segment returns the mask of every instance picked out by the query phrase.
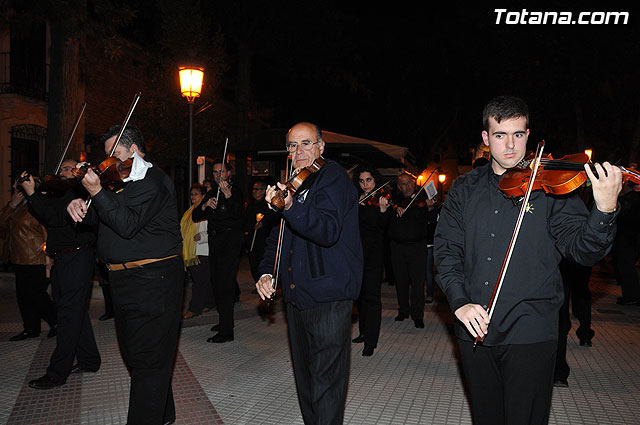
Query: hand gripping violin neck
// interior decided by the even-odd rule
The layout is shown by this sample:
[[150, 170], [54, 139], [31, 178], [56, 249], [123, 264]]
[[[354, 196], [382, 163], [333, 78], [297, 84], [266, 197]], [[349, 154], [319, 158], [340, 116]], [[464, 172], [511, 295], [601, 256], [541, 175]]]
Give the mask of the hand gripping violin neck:
[[271, 206], [275, 211], [280, 212], [284, 209], [285, 203], [285, 198], [290, 195], [292, 196], [297, 192], [302, 191], [310, 186], [316, 175], [315, 173], [321, 169], [325, 165], [326, 161], [322, 157], [318, 158], [309, 166], [295, 171], [288, 181], [285, 183], [286, 189], [277, 191], [271, 201]]

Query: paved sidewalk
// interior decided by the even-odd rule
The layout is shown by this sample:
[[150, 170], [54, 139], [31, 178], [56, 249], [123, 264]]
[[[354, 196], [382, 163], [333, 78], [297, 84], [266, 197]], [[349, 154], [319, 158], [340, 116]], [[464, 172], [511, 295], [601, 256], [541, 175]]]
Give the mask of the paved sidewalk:
[[[238, 278], [243, 293], [236, 307], [235, 341], [219, 345], [205, 342], [212, 324], [217, 323], [217, 313], [209, 312], [184, 322], [182, 331], [173, 384], [179, 424], [302, 424], [291, 367], [282, 304], [276, 304], [273, 316], [267, 317], [252, 290], [247, 264], [243, 260]], [[438, 293], [436, 303], [425, 307], [425, 329], [416, 329], [411, 320], [396, 323], [395, 287], [383, 284], [383, 316], [380, 343], [372, 357], [361, 357], [363, 344], [352, 345], [352, 363], [345, 419], [345, 424], [471, 424], [469, 406], [451, 333], [452, 317], [442, 295]], [[47, 391], [33, 390], [26, 385], [28, 381], [43, 374], [56, 341], [46, 338], [46, 323], [41, 337], [19, 342], [8, 342], [9, 337], [23, 330], [11, 285], [4, 283], [0, 287], [0, 424], [126, 424], [129, 379], [118, 350], [113, 321], [97, 322], [104, 309], [99, 289], [94, 292], [90, 311], [103, 364], [96, 374], [72, 375], [64, 386]], [[620, 289], [613, 280], [609, 261], [594, 268], [591, 281], [593, 296], [593, 327], [596, 332], [592, 347], [580, 347], [575, 335], [576, 321], [570, 334], [567, 355], [571, 371], [568, 388], [554, 388], [550, 424], [640, 424], [640, 307], [615, 305]], [[359, 332], [354, 324], [353, 336]]]

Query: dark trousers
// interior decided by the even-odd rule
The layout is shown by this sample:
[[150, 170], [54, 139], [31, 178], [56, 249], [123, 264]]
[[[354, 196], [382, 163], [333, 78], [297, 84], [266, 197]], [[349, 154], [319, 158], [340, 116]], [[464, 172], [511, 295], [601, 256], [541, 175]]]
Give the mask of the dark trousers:
[[113, 308], [113, 304], [109, 282], [108, 277], [108, 271], [105, 264], [99, 262], [97, 266], [99, 271], [98, 276], [98, 280], [103, 294], [105, 310], [105, 314], [112, 316], [114, 315]]
[[416, 243], [406, 244], [391, 241], [391, 252], [394, 276], [396, 281], [396, 290], [399, 307], [399, 312], [416, 320], [423, 320], [425, 299], [426, 249], [426, 243], [422, 241]]
[[426, 268], [426, 294], [429, 298], [434, 296], [434, 269], [433, 271], [434, 263], [434, 257], [433, 250], [434, 250], [433, 246], [429, 246], [431, 247], [427, 247]]
[[375, 261], [365, 262], [362, 285], [359, 298], [357, 302], [358, 310], [359, 331], [364, 337], [364, 344], [369, 347], [376, 348], [379, 337], [381, 322], [381, 314], [382, 310], [381, 303], [381, 285], [383, 266], [381, 254]]
[[212, 308], [215, 304], [213, 294], [210, 272], [209, 256], [198, 256], [200, 263], [196, 265], [188, 267], [192, 280], [192, 294], [188, 310], [199, 315], [201, 313], [204, 307]]
[[236, 274], [240, 255], [242, 247], [242, 239], [243, 235], [241, 230], [232, 229], [224, 232], [219, 232], [213, 235], [209, 234], [210, 266], [210, 271], [214, 297], [216, 304], [216, 308], [219, 315], [219, 333], [223, 335], [229, 335], [233, 334], [234, 322], [234, 308], [237, 284], [236, 279]]
[[591, 326], [591, 293], [588, 286], [591, 273], [591, 267], [583, 266], [568, 260], [563, 259], [560, 264], [560, 270], [562, 275], [564, 291], [564, 301], [559, 313], [559, 336], [555, 370], [555, 378], [566, 380], [570, 373], [570, 368], [566, 360], [567, 342], [568, 334], [571, 328], [570, 310], [569, 305], [571, 300], [573, 314], [578, 318], [579, 324], [576, 334], [580, 340], [591, 340], [595, 333]]
[[149, 264], [143, 267], [110, 272], [109, 277], [114, 305], [116, 331], [121, 352], [126, 365], [131, 369], [131, 380], [128, 417], [128, 425], [150, 424], [156, 425], [175, 419], [175, 408], [171, 386], [171, 377], [176, 353], [182, 305], [182, 298], [184, 279], [184, 268], [182, 257], [178, 256], [170, 259]]
[[557, 341], [552, 341], [530, 344], [519, 344], [499, 346], [490, 346], [478, 345], [474, 350], [472, 341], [458, 340], [458, 343], [471, 403], [472, 416], [474, 425], [548, 424], [550, 410]]
[[616, 271], [617, 278], [621, 286], [622, 295], [625, 299], [635, 301], [640, 301], [640, 285], [637, 271], [635, 266], [640, 254], [640, 239], [637, 234], [631, 233], [619, 233], [614, 242], [614, 264]]
[[101, 359], [96, 343], [88, 311], [88, 302], [91, 293], [93, 272], [95, 261], [93, 251], [89, 248], [84, 248], [74, 252], [55, 259], [51, 274], [51, 280], [53, 296], [57, 307], [57, 326], [56, 347], [50, 359], [47, 374], [59, 382], [65, 382], [71, 371], [75, 357], [80, 366], [92, 370], [99, 370]]
[[291, 304], [287, 303], [287, 321], [293, 367], [300, 406], [305, 424], [310, 425], [342, 424], [343, 421], [350, 362], [350, 343], [352, 300], [345, 300], [325, 304], [311, 309], [299, 310]]
[[23, 322], [24, 331], [35, 336], [41, 332], [41, 319], [45, 320], [51, 329], [56, 326], [56, 310], [55, 305], [46, 291], [49, 284], [49, 280], [46, 276], [46, 265], [23, 265], [13, 264], [16, 278], [16, 296], [18, 305]]

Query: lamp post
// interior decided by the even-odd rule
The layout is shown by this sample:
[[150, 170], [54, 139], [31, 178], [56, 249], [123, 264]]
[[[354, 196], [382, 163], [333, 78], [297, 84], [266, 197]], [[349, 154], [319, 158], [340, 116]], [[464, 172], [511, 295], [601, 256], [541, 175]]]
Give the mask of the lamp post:
[[440, 195], [440, 201], [443, 202], [444, 198], [443, 189], [443, 185], [446, 180], [446, 174], [442, 174], [442, 173], [438, 175], [439, 189], [438, 191]]
[[200, 67], [184, 66], [179, 67], [179, 76], [182, 96], [187, 98], [189, 109], [189, 176], [188, 180], [190, 188], [193, 182], [193, 111], [195, 98], [200, 96], [203, 81], [204, 69]]

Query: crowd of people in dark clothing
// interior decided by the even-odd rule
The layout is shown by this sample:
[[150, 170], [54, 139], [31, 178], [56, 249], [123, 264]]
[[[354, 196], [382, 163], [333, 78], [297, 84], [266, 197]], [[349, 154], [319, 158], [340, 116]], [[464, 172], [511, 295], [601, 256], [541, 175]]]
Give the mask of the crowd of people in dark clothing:
[[[619, 197], [604, 196], [606, 179], [593, 175], [594, 193], [585, 183], [574, 198], [548, 201], [543, 192], [534, 194], [527, 208], [533, 259], [516, 256], [514, 266], [526, 270], [561, 259], [558, 271], [552, 270], [546, 278], [561, 285], [565, 291], [549, 286], [536, 293], [530, 288], [544, 287], [529, 275], [514, 285], [532, 296], [528, 301], [508, 287], [495, 317], [488, 316], [488, 300], [501, 260], [495, 257], [511, 235], [501, 228], [521, 207], [497, 190], [502, 173], [514, 165], [513, 158], [521, 156], [528, 134], [528, 110], [519, 99], [498, 98], [485, 109], [483, 139], [493, 154], [456, 181], [445, 200], [445, 194], [433, 195], [408, 171], [384, 179], [375, 168], [362, 163], [349, 175], [335, 162], [321, 158], [325, 145], [317, 125], [299, 122], [287, 135], [287, 148], [301, 169], [320, 162], [307, 186], [291, 194], [258, 178], [251, 182], [251, 194], [246, 198], [234, 182], [231, 164], [221, 159], [214, 161], [212, 178], [190, 188], [191, 207], [177, 218], [173, 183], [146, 155], [143, 138], [135, 126], [125, 128], [122, 145], [115, 147], [118, 125], [104, 134], [105, 149], [123, 160], [133, 158], [135, 172], [122, 192], [106, 191], [91, 170], [80, 184], [71, 185], [55, 196], [38, 189], [38, 180], [24, 172], [14, 187], [12, 198], [0, 212], [0, 228], [5, 244], [3, 263], [10, 263], [16, 277], [16, 295], [25, 330], [10, 339], [18, 341], [39, 336], [43, 319], [57, 343], [45, 375], [28, 383], [35, 390], [63, 385], [71, 373], [97, 372], [101, 363], [87, 308], [93, 277], [97, 275], [105, 296], [105, 313], [99, 320], [115, 319], [122, 356], [132, 372], [129, 423], [172, 423], [176, 420], [170, 381], [180, 323], [215, 308], [219, 320], [207, 342], [220, 344], [234, 341], [234, 306], [240, 294], [237, 273], [241, 256], [246, 255], [258, 297], [283, 296], [287, 305], [290, 339], [305, 339], [317, 320], [329, 322], [333, 340], [302, 342], [337, 346], [335, 366], [348, 375], [345, 343], [364, 344], [361, 356], [372, 357], [380, 341], [383, 279], [395, 286], [398, 309], [395, 321], [412, 320], [415, 328], [424, 328], [424, 306], [445, 299], [436, 297], [436, 281], [456, 316], [456, 333], [477, 423], [491, 423], [495, 414], [476, 407], [485, 402], [494, 407], [475, 383], [495, 378], [483, 375], [499, 356], [514, 357], [516, 363], [528, 358], [515, 352], [500, 352], [501, 347], [531, 347], [536, 356], [545, 358], [536, 386], [545, 387], [551, 370], [555, 386], [566, 386], [569, 374], [566, 353], [571, 313], [579, 319], [579, 345], [592, 346], [590, 268], [604, 257], [612, 243], [612, 258], [621, 292], [618, 305], [640, 305], [640, 288], [636, 266], [640, 253], [640, 193], [633, 182], [625, 180]], [[343, 377], [327, 385], [340, 391], [316, 406], [299, 392], [304, 420], [315, 423], [318, 406], [333, 406], [332, 423], [340, 423], [346, 385]], [[329, 360], [314, 352], [297, 352], [291, 347], [297, 384], [314, 381], [318, 372], [304, 367]], [[528, 407], [542, 423], [548, 415], [548, 394], [528, 387], [520, 397], [542, 398], [539, 405]], [[77, 161], [66, 159], [57, 173], [62, 180], [73, 180]], [[192, 284], [187, 310], [181, 310], [185, 275]], [[541, 225], [552, 216], [549, 234], [534, 234], [532, 227]], [[353, 339], [347, 334], [353, 315], [357, 315], [359, 334]], [[280, 212], [270, 205], [279, 191], [286, 204]], [[330, 276], [323, 294], [303, 281], [321, 283]], [[282, 288], [272, 287], [281, 264]], [[514, 329], [533, 326], [536, 332], [518, 333]], [[324, 194], [333, 191], [340, 195], [329, 202]], [[550, 313], [542, 318], [530, 313], [536, 309]], [[614, 168], [606, 164], [608, 178], [615, 178]], [[541, 297], [554, 302], [528, 305]], [[348, 256], [356, 266], [341, 263]], [[617, 233], [607, 230], [617, 221]], [[588, 236], [577, 238], [577, 230]]]

